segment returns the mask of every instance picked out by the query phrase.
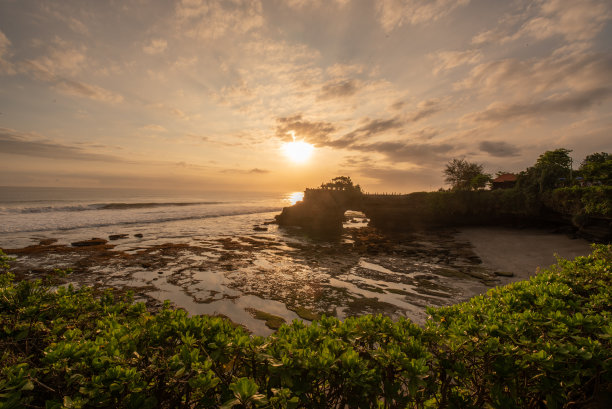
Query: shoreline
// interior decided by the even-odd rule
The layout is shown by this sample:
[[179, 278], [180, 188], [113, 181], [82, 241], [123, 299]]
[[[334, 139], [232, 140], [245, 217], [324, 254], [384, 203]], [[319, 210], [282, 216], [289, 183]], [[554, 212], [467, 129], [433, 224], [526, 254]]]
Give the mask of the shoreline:
[[[78, 285], [134, 291], [136, 300], [147, 302], [149, 308], [157, 308], [165, 298], [192, 314], [221, 315], [259, 335], [268, 335], [282, 323], [298, 318], [309, 321], [325, 314], [343, 319], [350, 316], [381, 313], [393, 318], [406, 317], [421, 325], [428, 318], [424, 307], [449, 305], [464, 301], [493, 287], [528, 277], [534, 269], [528, 270], [518, 262], [514, 277], [503, 277], [494, 273], [508, 270], [514, 253], [521, 253], [518, 242], [533, 249], [535, 240], [540, 241], [542, 253], [551, 242], [551, 237], [570, 245], [579, 244], [590, 253], [588, 244], [571, 240], [565, 236], [532, 229], [517, 230], [500, 228], [444, 229], [422, 232], [386, 234], [372, 227], [359, 227], [347, 223], [343, 236], [333, 242], [308, 239], [299, 229], [281, 229], [271, 224], [268, 231], [232, 236], [216, 236], [198, 240], [125, 245], [119, 240], [88, 247], [75, 247], [49, 241], [19, 249], [7, 249], [6, 254], [20, 257], [10, 265], [19, 278], [37, 278], [57, 268], [73, 268], [74, 272], [63, 280]], [[516, 250], [503, 252], [501, 260], [494, 257], [505, 246]], [[522, 252], [530, 263], [538, 262], [533, 254]], [[491, 239], [504, 234], [506, 241]]]
[[552, 233], [545, 229], [529, 228], [489, 227], [469, 227], [460, 229], [459, 237], [469, 241], [474, 247], [474, 251], [480, 258], [486, 268], [499, 273], [510, 272], [514, 274], [510, 276], [498, 275], [502, 285], [530, 278], [540, 269], [546, 268], [556, 263], [556, 255], [562, 258], [571, 259], [589, 254], [592, 250], [590, 242], [583, 238], [570, 238], [566, 235], [559, 233]]

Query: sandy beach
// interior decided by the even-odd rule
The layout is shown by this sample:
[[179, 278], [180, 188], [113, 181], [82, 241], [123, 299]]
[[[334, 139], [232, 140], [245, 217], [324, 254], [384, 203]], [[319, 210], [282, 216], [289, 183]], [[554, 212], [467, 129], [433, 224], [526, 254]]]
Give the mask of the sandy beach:
[[513, 272], [513, 277], [499, 276], [500, 283], [503, 284], [526, 279], [535, 274], [538, 268], [542, 269], [556, 263], [556, 256], [568, 259], [586, 255], [591, 252], [591, 245], [587, 240], [580, 238], [572, 239], [565, 235], [552, 233], [539, 229], [517, 229], [501, 227], [472, 227], [461, 229], [457, 237], [469, 241], [473, 246], [473, 250], [481, 258], [483, 267], [489, 270], [500, 272]]

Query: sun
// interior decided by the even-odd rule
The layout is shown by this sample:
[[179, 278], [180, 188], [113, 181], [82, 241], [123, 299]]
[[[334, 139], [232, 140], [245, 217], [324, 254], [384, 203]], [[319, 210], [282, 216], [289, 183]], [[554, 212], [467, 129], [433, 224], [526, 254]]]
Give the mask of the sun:
[[293, 162], [298, 163], [303, 163], [307, 161], [310, 157], [314, 149], [313, 145], [307, 143], [302, 141], [296, 141], [292, 142], [288, 142], [283, 145], [282, 148], [284, 155]]
[[289, 134], [291, 134], [293, 138], [293, 141], [284, 143], [281, 149], [286, 157], [290, 160], [295, 163], [304, 163], [309, 159], [312, 154], [314, 150], [314, 146], [310, 144], [303, 141], [296, 141], [294, 132], [290, 130]]

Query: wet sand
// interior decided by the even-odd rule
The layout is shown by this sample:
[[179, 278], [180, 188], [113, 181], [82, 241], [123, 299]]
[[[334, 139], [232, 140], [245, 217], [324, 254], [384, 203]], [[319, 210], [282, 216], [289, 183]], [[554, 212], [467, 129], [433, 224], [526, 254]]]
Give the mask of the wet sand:
[[131, 290], [140, 301], [155, 309], [165, 300], [194, 314], [222, 315], [260, 335], [268, 335], [280, 324], [298, 318], [310, 321], [324, 314], [343, 319], [350, 316], [381, 313], [393, 318], [406, 317], [421, 325], [427, 318], [426, 307], [451, 305], [485, 292], [492, 287], [523, 279], [533, 274], [538, 266], [545, 267], [555, 262], [554, 253], [569, 258], [590, 253], [590, 247], [586, 241], [543, 231], [490, 228], [451, 229], [388, 235], [354, 220], [345, 225], [344, 234], [334, 240], [322, 241], [305, 237], [301, 231], [269, 225], [267, 231], [242, 235], [201, 237], [167, 242], [122, 239], [98, 245], [84, 247], [67, 245], [62, 237], [33, 238], [33, 244], [19, 249], [4, 249], [15, 258], [10, 266], [20, 279], [39, 278], [57, 268], [74, 270], [64, 282], [102, 289]]
[[551, 233], [545, 230], [535, 229], [517, 229], [498, 227], [474, 227], [461, 229], [457, 237], [470, 242], [473, 246], [474, 253], [479, 256], [483, 263], [483, 267], [493, 271], [502, 272], [512, 272], [514, 276], [510, 277], [499, 276], [501, 284], [527, 279], [535, 274], [538, 268], [543, 269], [556, 263], [556, 255], [563, 258], [572, 259], [578, 256], [584, 256], [591, 253], [591, 246], [589, 242], [580, 238], [572, 239], [562, 234]]

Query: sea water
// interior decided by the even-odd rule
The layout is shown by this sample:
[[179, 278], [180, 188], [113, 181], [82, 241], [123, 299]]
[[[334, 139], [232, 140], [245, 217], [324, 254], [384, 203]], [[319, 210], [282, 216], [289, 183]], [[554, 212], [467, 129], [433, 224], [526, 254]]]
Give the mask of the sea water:
[[224, 235], [239, 234], [253, 229], [253, 225], [269, 220], [285, 206], [289, 206], [299, 200], [300, 193], [208, 192], [182, 192], [133, 189], [28, 187], [0, 187], [0, 248], [15, 248], [33, 244], [41, 238], [57, 238], [59, 243], [117, 234], [141, 234], [149, 239], [188, 239], [198, 235]]

